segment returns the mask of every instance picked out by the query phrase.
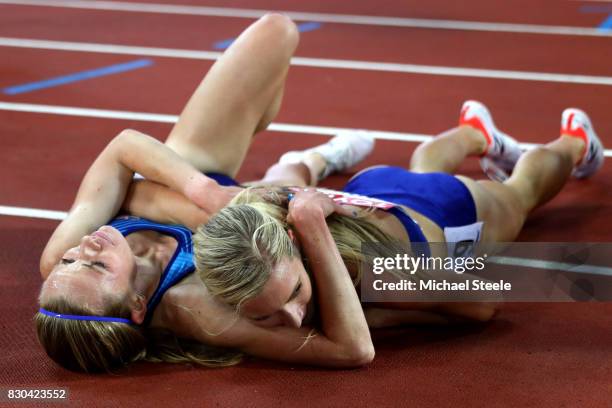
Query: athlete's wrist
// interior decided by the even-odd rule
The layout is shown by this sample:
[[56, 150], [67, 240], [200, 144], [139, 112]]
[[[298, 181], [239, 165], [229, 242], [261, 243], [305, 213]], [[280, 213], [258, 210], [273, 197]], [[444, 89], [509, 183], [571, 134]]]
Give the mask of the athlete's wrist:
[[209, 207], [214, 203], [215, 199], [221, 192], [221, 186], [214, 180], [200, 173], [197, 173], [188, 178], [188, 179], [184, 186], [183, 193], [188, 199], [203, 209], [212, 213], [214, 209]]

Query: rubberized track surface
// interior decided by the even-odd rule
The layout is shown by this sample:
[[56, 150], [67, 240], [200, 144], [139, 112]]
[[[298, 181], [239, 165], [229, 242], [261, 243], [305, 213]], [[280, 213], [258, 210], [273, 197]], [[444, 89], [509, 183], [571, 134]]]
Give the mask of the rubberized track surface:
[[[136, 364], [119, 377], [84, 376], [66, 372], [52, 363], [37, 344], [31, 320], [40, 283], [37, 259], [56, 222], [47, 220], [0, 216], [0, 315], [2, 320], [0, 378], [3, 387], [70, 387], [70, 403], [76, 406], [198, 405], [241, 406], [336, 406], [348, 404], [359, 406], [609, 406], [612, 393], [612, 306], [608, 304], [519, 304], [507, 306], [491, 325], [456, 329], [412, 328], [375, 332], [376, 360], [360, 370], [336, 371], [291, 366], [252, 360], [233, 368], [213, 370], [167, 365]], [[542, 143], [557, 137], [561, 110], [576, 105], [588, 111], [605, 145], [612, 146], [612, 86], [429, 75], [294, 66], [289, 76], [284, 106], [276, 122], [434, 134], [455, 125], [463, 99], [480, 99], [491, 108], [500, 127], [525, 142]], [[554, 73], [612, 76], [612, 37], [587, 37], [325, 24], [318, 30], [303, 34], [297, 56], [304, 57]], [[122, 129], [130, 127], [163, 139], [170, 128], [170, 124], [0, 111], [0, 205], [66, 211], [84, 171], [104, 145]], [[40, 39], [212, 51], [214, 42], [236, 36], [251, 21], [247, 19], [0, 5], [0, 37]], [[186, 59], [153, 57], [154, 67], [14, 96], [0, 95], [1, 101], [171, 114], [177, 114], [211, 62]], [[463, 2], [461, 7], [447, 0], [429, 6], [417, 1], [383, 1], [373, 10], [372, 2], [335, 2], [235, 1], [220, 3], [185, 1], [181, 4], [442, 19], [595, 27], [605, 16], [578, 12], [581, 2], [565, 1]], [[553, 202], [534, 212], [519, 239], [523, 241], [612, 241], [612, 166], [608, 162], [594, 179], [571, 183]], [[0, 88], [134, 60], [137, 56], [0, 47]], [[257, 138], [238, 179], [256, 179], [285, 150], [321, 143], [326, 137], [267, 132]], [[415, 143], [379, 141], [373, 155], [361, 167], [378, 163], [406, 165]], [[334, 176], [325, 185], [339, 188], [347, 176]], [[463, 172], [478, 177], [477, 162], [469, 162]]]

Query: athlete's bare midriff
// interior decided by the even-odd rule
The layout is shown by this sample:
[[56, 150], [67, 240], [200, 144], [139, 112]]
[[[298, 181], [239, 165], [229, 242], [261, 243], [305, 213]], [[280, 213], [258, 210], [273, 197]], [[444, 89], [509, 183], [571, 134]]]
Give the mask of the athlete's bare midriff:
[[[378, 227], [383, 231], [403, 242], [411, 242], [404, 226], [397, 217], [383, 210], [376, 210], [367, 216], [366, 219]], [[426, 238], [428, 242], [445, 242], [445, 238], [443, 230], [433, 221], [420, 213], [413, 210], [408, 207], [401, 205], [396, 206], [407, 213], [419, 226]], [[364, 209], [362, 207], [348, 206], [348, 207], [357, 211]]]

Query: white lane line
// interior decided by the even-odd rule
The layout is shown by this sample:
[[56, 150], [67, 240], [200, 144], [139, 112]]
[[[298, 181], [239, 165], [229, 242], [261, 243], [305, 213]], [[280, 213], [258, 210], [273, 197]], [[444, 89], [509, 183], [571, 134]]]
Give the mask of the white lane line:
[[[295, 20], [328, 23], [402, 27], [435, 29], [540, 34], [549, 35], [562, 35], [608, 37], [612, 36], [612, 32], [601, 31], [594, 28], [581, 27], [486, 22], [453, 20], [427, 19], [376, 16], [320, 13], [280, 10], [275, 11], [285, 14]], [[214, 7], [180, 5], [107, 1], [47, 0], [0, 0], [0, 4], [7, 4], [32, 6], [56, 7], [100, 10], [200, 16], [226, 17], [256, 19], [273, 10]]]
[[20, 217], [24, 217], [44, 219], [57, 220], [63, 220], [67, 216], [67, 212], [56, 211], [41, 209], [19, 207], [5, 206], [0, 206], [0, 215]]
[[[593, 265], [582, 265], [527, 258], [507, 257], [493, 256], [488, 259], [489, 262], [503, 265], [562, 271], [576, 273], [582, 273], [608, 276], [612, 276], [612, 268]], [[30, 218], [41, 219], [56, 220], [61, 221], [67, 216], [67, 212], [32, 208], [5, 206], [0, 205], [0, 216], [6, 216]]]
[[575, 273], [583, 273], [607, 276], [612, 276], [612, 268], [608, 267], [584, 264], [576, 264], [536, 259], [501, 256], [493, 256], [487, 259], [487, 262], [503, 265], [524, 267], [559, 271]]
[[[21, 112], [99, 118], [166, 123], [175, 123], [178, 119], [177, 115], [98, 109], [51, 105], [19, 103], [0, 101], [0, 110]], [[358, 129], [335, 127], [280, 123], [273, 123], [268, 126], [268, 131], [292, 133], [333, 136], [344, 131], [350, 131]], [[432, 139], [434, 135], [373, 130], [368, 130], [369, 135], [377, 139], [419, 143]], [[522, 143], [521, 148], [530, 149], [540, 145], [531, 143]], [[612, 150], [604, 150], [605, 157], [612, 157]]]
[[[469, 77], [511, 80], [518, 80], [599, 85], [612, 86], [612, 77], [575, 74], [567, 74], [470, 68], [394, 63], [350, 60], [295, 57], [291, 59], [291, 65], [296, 66], [390, 72], [428, 75]], [[130, 55], [163, 57], [208, 60], [216, 60], [221, 54], [220, 52], [133, 46], [93, 43], [71, 42], [0, 37], [0, 46], [82, 52], [104, 53]]]

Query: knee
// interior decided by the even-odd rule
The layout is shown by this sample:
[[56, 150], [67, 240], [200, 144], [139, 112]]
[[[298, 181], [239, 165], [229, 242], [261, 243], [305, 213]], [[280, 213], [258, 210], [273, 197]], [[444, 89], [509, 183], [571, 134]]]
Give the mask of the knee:
[[436, 171], [431, 168], [436, 166], [438, 160], [441, 158], [436, 156], [431, 150], [431, 143], [422, 143], [416, 147], [412, 155], [410, 162], [410, 170], [417, 173], [426, 173]]
[[299, 32], [296, 25], [288, 16], [277, 13], [270, 13], [265, 15], [261, 18], [260, 22], [268, 33], [277, 41], [280, 42], [293, 52], [299, 41]]

